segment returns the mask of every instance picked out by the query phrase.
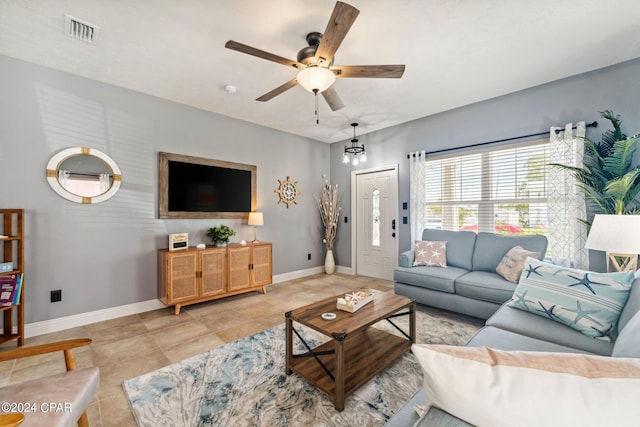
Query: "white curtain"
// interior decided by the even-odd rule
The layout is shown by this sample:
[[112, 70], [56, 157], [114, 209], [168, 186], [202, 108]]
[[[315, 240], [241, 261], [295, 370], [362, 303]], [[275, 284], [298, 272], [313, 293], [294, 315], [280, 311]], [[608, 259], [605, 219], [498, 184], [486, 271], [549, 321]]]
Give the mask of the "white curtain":
[[425, 183], [426, 177], [426, 154], [424, 150], [410, 153], [410, 165], [409, 169], [410, 173], [410, 219], [411, 241], [411, 248], [416, 240], [421, 240], [423, 231], [426, 225], [425, 205], [426, 197], [426, 187]]
[[98, 194], [102, 194], [109, 190], [111, 186], [111, 176], [108, 174], [103, 173], [99, 174], [99, 179], [100, 193]]
[[[578, 187], [575, 177], [568, 171], [562, 168], [550, 166], [547, 176], [548, 201], [549, 245], [547, 253], [553, 263], [562, 266], [584, 269], [588, 269], [588, 252], [584, 247], [587, 235], [586, 226], [579, 219], [586, 220], [586, 212], [584, 195]], [[556, 163], [583, 168], [583, 153], [585, 130], [585, 121], [576, 124], [575, 131], [571, 123], [567, 124], [564, 129], [552, 127], [550, 131], [550, 163]]]

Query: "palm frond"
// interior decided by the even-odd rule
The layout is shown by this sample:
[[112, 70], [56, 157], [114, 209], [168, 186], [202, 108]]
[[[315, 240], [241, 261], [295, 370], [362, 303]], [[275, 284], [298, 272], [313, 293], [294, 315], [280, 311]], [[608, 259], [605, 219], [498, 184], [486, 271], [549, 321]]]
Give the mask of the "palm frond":
[[613, 149], [615, 142], [626, 139], [626, 135], [622, 132], [621, 127], [622, 121], [619, 119], [619, 115], [615, 115], [611, 110], [605, 110], [599, 112], [602, 118], [609, 120], [613, 126], [614, 130], [609, 130], [605, 131], [602, 135], [600, 144], [603, 149], [607, 149], [607, 155], [603, 157], [608, 157], [611, 153]]
[[612, 213], [618, 214], [622, 214], [626, 208], [625, 202], [629, 193], [636, 183], [640, 170], [634, 168], [634, 170], [624, 175], [609, 182], [605, 187], [605, 195], [614, 201], [615, 211]]
[[638, 142], [637, 136], [625, 139], [614, 142], [612, 155], [603, 159], [604, 165], [604, 169], [615, 176], [621, 177], [629, 171]]

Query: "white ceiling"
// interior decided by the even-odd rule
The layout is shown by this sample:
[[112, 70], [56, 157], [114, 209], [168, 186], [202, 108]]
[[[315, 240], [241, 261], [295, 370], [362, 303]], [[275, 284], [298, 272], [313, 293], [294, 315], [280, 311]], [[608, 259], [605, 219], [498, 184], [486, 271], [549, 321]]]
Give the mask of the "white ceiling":
[[[329, 0], [0, 0], [0, 54], [100, 81], [325, 142], [337, 142], [352, 137], [351, 122], [359, 122], [358, 135], [577, 74], [640, 57], [640, 0], [346, 0], [361, 12], [337, 52], [335, 65], [407, 64], [402, 79], [338, 79], [334, 85], [346, 107], [333, 113], [320, 96], [320, 125], [315, 124], [313, 95], [298, 86], [263, 104], [254, 99], [295, 77], [295, 69], [224, 48], [225, 42], [230, 39], [294, 60], [298, 50], [306, 46], [305, 35], [312, 31], [324, 31], [336, 1]], [[102, 28], [95, 44], [88, 44], [63, 35], [65, 13]], [[224, 90], [228, 84], [238, 87], [234, 96]]]

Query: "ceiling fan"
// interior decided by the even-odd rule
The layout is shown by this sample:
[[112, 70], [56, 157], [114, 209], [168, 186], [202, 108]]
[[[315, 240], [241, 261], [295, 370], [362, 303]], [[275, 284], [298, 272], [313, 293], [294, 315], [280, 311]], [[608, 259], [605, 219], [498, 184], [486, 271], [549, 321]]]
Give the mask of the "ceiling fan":
[[349, 4], [337, 1], [324, 33], [312, 32], [307, 35], [306, 39], [309, 45], [298, 52], [296, 61], [285, 58], [238, 42], [231, 40], [227, 41], [224, 47], [298, 69], [297, 77], [259, 97], [257, 101], [265, 102], [299, 84], [307, 90], [316, 94], [321, 93], [333, 112], [345, 107], [333, 86], [335, 78], [401, 78], [404, 72], [405, 65], [365, 65], [337, 66], [333, 65], [334, 55], [357, 17], [360, 11]]

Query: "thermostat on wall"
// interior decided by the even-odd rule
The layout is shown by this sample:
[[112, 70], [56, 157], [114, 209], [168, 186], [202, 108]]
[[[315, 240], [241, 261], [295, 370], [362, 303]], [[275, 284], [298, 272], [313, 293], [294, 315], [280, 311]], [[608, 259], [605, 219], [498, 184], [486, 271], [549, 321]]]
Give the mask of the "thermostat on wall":
[[169, 250], [172, 251], [186, 249], [188, 248], [188, 233], [178, 233], [174, 234], [169, 234]]

